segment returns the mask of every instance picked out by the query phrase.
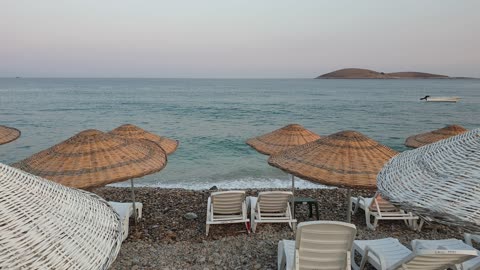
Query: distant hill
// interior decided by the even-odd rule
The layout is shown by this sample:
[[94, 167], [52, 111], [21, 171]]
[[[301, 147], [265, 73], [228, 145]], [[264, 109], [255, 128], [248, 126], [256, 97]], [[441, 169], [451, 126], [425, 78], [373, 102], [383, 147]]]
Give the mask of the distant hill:
[[388, 75], [393, 77], [396, 78], [450, 78], [449, 76], [443, 75], [434, 74], [419, 72], [397, 72], [393, 73], [388, 73]]
[[437, 78], [451, 78], [444, 75], [433, 74], [420, 72], [402, 72], [388, 73], [373, 71], [373, 70], [354, 68], [347, 68], [338, 70], [318, 76], [316, 79], [399, 79], [416, 78], [420, 79]]

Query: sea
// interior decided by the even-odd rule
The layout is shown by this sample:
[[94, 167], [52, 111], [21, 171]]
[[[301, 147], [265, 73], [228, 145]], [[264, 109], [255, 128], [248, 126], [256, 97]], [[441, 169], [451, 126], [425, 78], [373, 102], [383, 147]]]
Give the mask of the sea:
[[[60, 78], [0, 78], [0, 124], [21, 129], [22, 135], [16, 141], [0, 146], [0, 162], [7, 164], [20, 160], [63, 141], [85, 129], [95, 129], [109, 131], [125, 123], [134, 124], [148, 131], [181, 141], [178, 150], [169, 156], [167, 166], [160, 172], [135, 180], [135, 185], [169, 188], [207, 189], [215, 185], [219, 188], [289, 188], [291, 184], [287, 173], [268, 165], [266, 156], [259, 153], [245, 143], [248, 138], [255, 137], [293, 123], [298, 123], [322, 136], [345, 130], [356, 130], [373, 139], [398, 151], [407, 151], [404, 142], [408, 136], [441, 128], [449, 124], [457, 124], [469, 129], [480, 128], [480, 80], [469, 79], [361, 80], [269, 79], [156, 79]], [[426, 95], [434, 96], [457, 96], [462, 99], [457, 103], [447, 103], [423, 102], [418, 99]], [[299, 179], [295, 185], [301, 188], [318, 188], [317, 184]], [[117, 186], [128, 186], [129, 182], [113, 184]]]

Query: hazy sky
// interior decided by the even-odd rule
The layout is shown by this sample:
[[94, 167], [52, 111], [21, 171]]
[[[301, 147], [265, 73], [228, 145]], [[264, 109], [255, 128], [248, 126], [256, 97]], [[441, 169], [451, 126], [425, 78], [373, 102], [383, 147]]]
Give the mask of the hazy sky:
[[480, 76], [480, 0], [456, 0], [346, 1], [297, 0], [293, 1], [271, 0], [250, 1], [220, 0], [189, 1], [131, 0], [81, 0], [76, 1], [54, 0], [0, 0], [0, 76], [69, 77], [129, 77], [286, 78], [312, 77], [343, 67], [362, 67], [382, 71], [423, 71], [456, 76]]

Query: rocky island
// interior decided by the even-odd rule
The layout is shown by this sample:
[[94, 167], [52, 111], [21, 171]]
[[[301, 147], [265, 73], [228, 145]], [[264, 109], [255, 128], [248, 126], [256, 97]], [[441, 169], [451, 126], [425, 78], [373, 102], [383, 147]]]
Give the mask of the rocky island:
[[451, 78], [451, 77], [444, 75], [433, 74], [420, 72], [400, 72], [388, 73], [373, 71], [373, 70], [354, 68], [347, 68], [338, 70], [318, 76], [316, 79], [442, 79]]

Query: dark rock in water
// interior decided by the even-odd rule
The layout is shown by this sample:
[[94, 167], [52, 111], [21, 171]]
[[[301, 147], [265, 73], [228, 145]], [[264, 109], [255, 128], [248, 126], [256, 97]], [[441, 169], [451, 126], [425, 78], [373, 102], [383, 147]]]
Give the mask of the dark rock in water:
[[198, 215], [192, 212], [189, 212], [185, 214], [184, 217], [185, 219], [190, 220], [197, 219], [198, 217]]
[[209, 190], [213, 191], [214, 190], [218, 190], [218, 187], [214, 185], [215, 186], [212, 186]]

